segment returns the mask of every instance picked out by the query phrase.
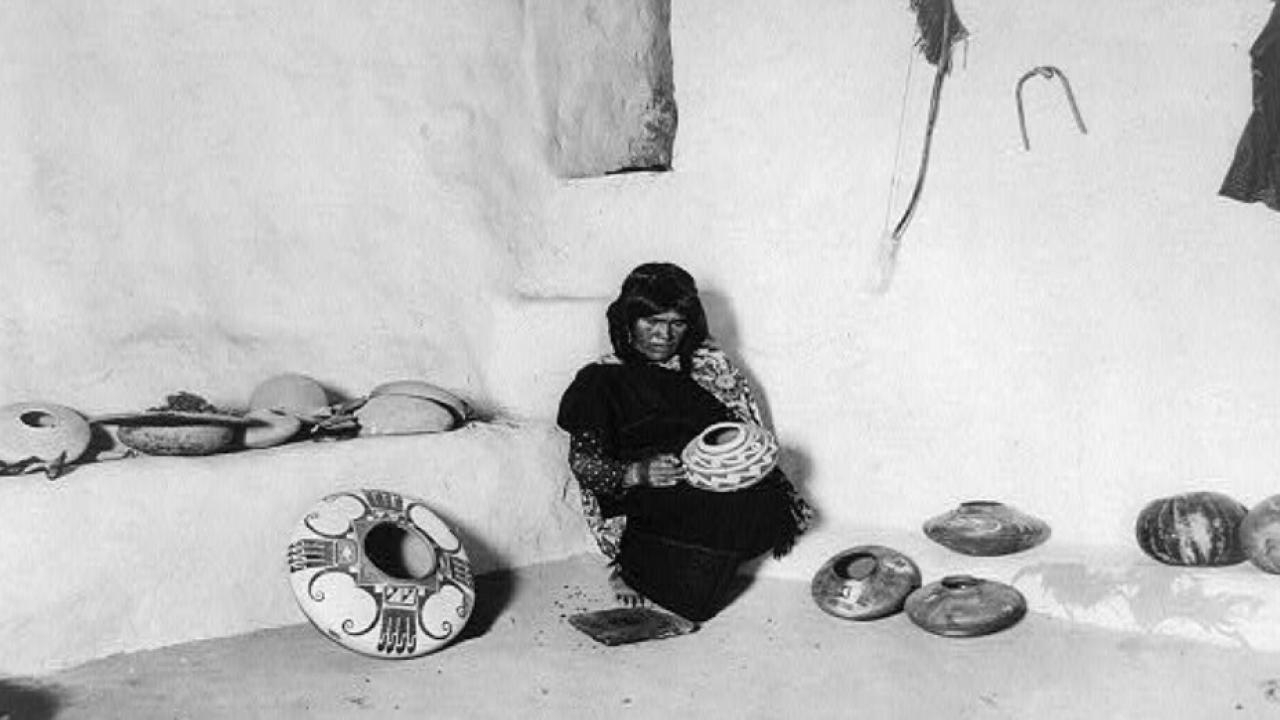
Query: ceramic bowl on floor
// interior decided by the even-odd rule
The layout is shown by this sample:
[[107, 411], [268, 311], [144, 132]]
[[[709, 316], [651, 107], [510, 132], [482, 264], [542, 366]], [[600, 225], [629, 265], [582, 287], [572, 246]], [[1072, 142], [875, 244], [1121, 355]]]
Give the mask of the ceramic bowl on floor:
[[869, 620], [881, 618], [899, 612], [910, 593], [920, 587], [922, 580], [920, 570], [909, 557], [891, 548], [875, 545], [860, 545], [840, 552], [827, 561], [815, 574], [811, 584], [811, 593], [814, 600], [823, 611], [840, 618], [854, 620]]
[[906, 599], [905, 612], [916, 625], [934, 634], [949, 637], [973, 637], [995, 633], [1012, 626], [1021, 620], [1027, 612], [1026, 601], [1020, 592], [1011, 585], [967, 575], [952, 575], [918, 589]]

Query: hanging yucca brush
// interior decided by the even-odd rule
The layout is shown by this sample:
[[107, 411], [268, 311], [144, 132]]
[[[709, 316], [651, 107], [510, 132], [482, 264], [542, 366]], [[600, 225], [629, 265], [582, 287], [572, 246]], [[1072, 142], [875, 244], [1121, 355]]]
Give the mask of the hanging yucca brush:
[[930, 64], [937, 66], [942, 58], [944, 46], [948, 51], [955, 44], [968, 37], [968, 32], [956, 14], [952, 0], [910, 0], [911, 9], [915, 12], [919, 35], [916, 44]]
[[951, 68], [952, 46], [968, 37], [968, 31], [956, 15], [952, 0], [910, 0], [910, 6], [915, 13], [919, 32], [916, 45], [928, 61], [936, 67], [919, 170], [914, 188], [906, 209], [891, 231], [887, 229], [879, 244], [875, 275], [872, 279], [872, 290], [879, 293], [887, 291], [896, 265], [896, 261], [902, 238], [913, 217], [921, 196], [928, 167], [933, 133], [939, 110], [943, 81]]

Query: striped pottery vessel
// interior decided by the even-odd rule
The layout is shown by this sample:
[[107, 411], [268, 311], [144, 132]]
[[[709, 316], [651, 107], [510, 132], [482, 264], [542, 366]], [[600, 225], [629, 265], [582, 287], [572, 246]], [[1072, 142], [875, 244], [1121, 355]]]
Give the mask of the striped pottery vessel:
[[707, 427], [685, 447], [681, 457], [688, 475], [689, 484], [697, 488], [714, 492], [731, 492], [749, 487], [760, 481], [774, 469], [780, 449], [772, 433], [759, 425], [737, 422], [720, 422]]
[[1162, 563], [1180, 566], [1225, 566], [1243, 562], [1247, 557], [1240, 535], [1240, 528], [1249, 511], [1243, 504], [1222, 493], [1201, 491], [1180, 494], [1152, 501], [1139, 514], [1135, 529], [1136, 538], [1140, 548], [1145, 554]]

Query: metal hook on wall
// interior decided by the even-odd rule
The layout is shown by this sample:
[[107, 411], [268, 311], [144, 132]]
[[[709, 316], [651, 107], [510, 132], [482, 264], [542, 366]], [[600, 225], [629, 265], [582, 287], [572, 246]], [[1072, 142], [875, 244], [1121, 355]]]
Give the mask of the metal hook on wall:
[[1047, 79], [1058, 78], [1062, 84], [1076, 123], [1082, 134], [1087, 134], [1087, 129], [1076, 102], [1069, 80], [1061, 70], [1053, 66], [1039, 66], [1025, 73], [1018, 82], [1016, 88], [1016, 102], [1021, 134], [1025, 150], [1030, 150], [1030, 145], [1026, 127], [1022, 96], [1023, 87], [1026, 81], [1036, 75]]

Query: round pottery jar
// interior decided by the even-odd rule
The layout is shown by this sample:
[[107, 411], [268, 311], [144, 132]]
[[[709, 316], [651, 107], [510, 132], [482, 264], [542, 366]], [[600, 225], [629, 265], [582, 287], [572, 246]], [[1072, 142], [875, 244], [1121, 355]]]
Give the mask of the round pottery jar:
[[1274, 495], [1254, 506], [1247, 514], [1241, 525], [1239, 533], [1245, 551], [1252, 563], [1266, 572], [1280, 574], [1280, 495]]
[[836, 617], [854, 620], [870, 620], [885, 617], [901, 610], [908, 595], [921, 586], [921, 574], [915, 563], [906, 555], [887, 547], [875, 545], [863, 545], [847, 549], [830, 558], [816, 573], [811, 584], [811, 595], [820, 609]]
[[0, 407], [0, 464], [16, 464], [34, 460], [45, 463], [70, 463], [82, 456], [89, 447], [92, 433], [89, 422], [75, 410], [58, 404], [39, 402], [23, 402]]
[[419, 499], [386, 490], [364, 489], [327, 495], [306, 514], [295, 528], [287, 554], [291, 585], [300, 607], [317, 629], [349, 650], [380, 658], [408, 658], [424, 655], [445, 646], [462, 631], [474, 607], [475, 592], [470, 562], [460, 540], [448, 526]]
[[775, 468], [779, 448], [774, 435], [764, 428], [751, 423], [721, 422], [708, 427], [686, 445], [681, 456], [691, 486], [715, 492], [727, 492], [748, 488], [761, 480]]
[[973, 556], [995, 556], [1011, 554], [1031, 548], [1044, 542], [1050, 536], [1050, 528], [1045, 522], [1004, 503], [989, 501], [972, 501], [962, 503], [954, 509], [930, 519], [923, 526], [924, 533], [931, 539], [954, 551]]
[[121, 420], [116, 436], [122, 444], [148, 455], [189, 456], [207, 455], [220, 452], [228, 448], [235, 439], [237, 430], [248, 422], [239, 417], [194, 413], [167, 412], [141, 413]]
[[998, 632], [1015, 624], [1025, 616], [1027, 609], [1025, 599], [1017, 589], [1007, 584], [965, 575], [952, 575], [918, 589], [906, 599], [905, 611], [916, 625], [934, 634], [950, 637], [974, 637]]
[[1184, 493], [1152, 501], [1140, 512], [1135, 527], [1136, 539], [1141, 550], [1151, 558], [1168, 565], [1212, 567], [1239, 564], [1248, 557], [1242, 541], [1241, 528], [1249, 512], [1246, 506], [1226, 494], [1210, 491], [1197, 491]]

